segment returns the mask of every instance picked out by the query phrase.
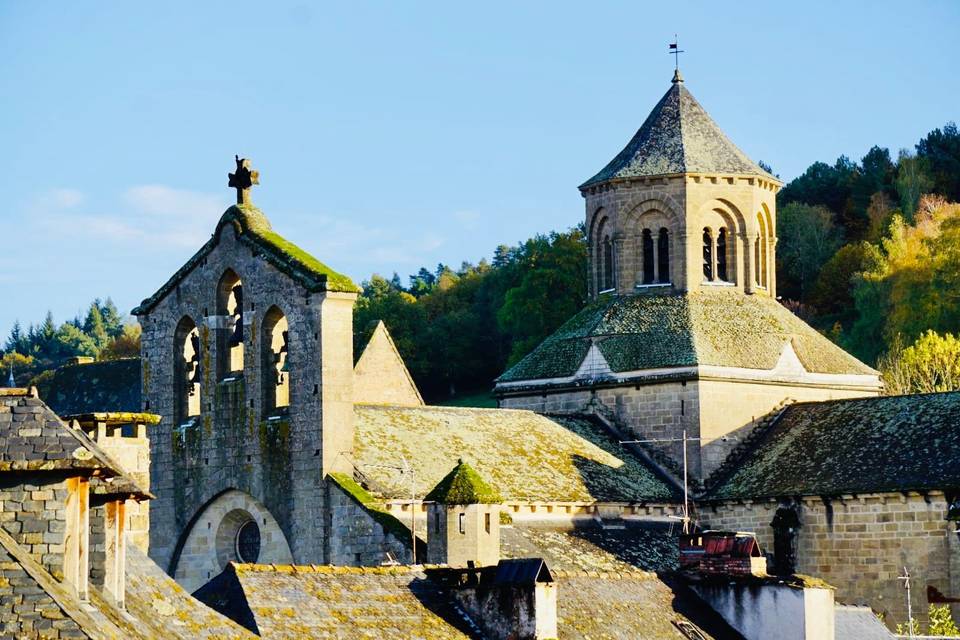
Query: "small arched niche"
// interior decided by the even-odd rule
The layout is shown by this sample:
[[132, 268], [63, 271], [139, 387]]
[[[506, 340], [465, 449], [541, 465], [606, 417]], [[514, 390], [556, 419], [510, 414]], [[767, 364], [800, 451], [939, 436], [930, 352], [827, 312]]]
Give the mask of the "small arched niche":
[[217, 290], [217, 315], [223, 320], [218, 331], [218, 379], [241, 376], [244, 368], [244, 354], [243, 287], [240, 277], [232, 270], [228, 269], [220, 279]]
[[175, 333], [173, 349], [174, 375], [174, 417], [177, 425], [183, 424], [200, 414], [200, 406], [202, 373], [202, 350], [199, 331], [193, 319], [185, 315], [178, 324]]
[[262, 325], [262, 334], [260, 343], [263, 349], [261, 382], [263, 391], [263, 410], [265, 415], [275, 414], [287, 410], [290, 404], [290, 372], [288, 364], [289, 348], [289, 328], [287, 318], [278, 307], [272, 306], [265, 315]]

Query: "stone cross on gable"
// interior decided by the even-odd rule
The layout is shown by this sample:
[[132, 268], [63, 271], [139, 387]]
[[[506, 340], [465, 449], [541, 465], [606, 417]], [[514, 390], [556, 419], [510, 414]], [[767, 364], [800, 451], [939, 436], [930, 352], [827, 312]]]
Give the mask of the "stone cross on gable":
[[235, 173], [228, 173], [228, 186], [237, 190], [237, 205], [251, 204], [250, 190], [253, 185], [259, 184], [259, 172], [255, 170], [251, 170], [251, 164], [249, 159], [235, 155], [236, 167]]

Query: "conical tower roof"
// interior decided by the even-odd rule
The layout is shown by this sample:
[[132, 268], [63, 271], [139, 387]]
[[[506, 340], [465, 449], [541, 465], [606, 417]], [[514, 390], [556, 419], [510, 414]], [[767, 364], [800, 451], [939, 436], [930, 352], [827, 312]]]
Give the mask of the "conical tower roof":
[[670, 88], [651, 112], [643, 124], [624, 149], [601, 171], [581, 185], [582, 189], [607, 181], [625, 178], [692, 173], [751, 174], [775, 179], [746, 156], [723, 132], [686, 88], [678, 72]]
[[459, 459], [457, 466], [449, 473], [425, 496], [424, 500], [451, 505], [488, 504], [498, 504], [502, 502], [502, 498], [499, 493], [484, 481], [481, 477], [472, 467]]

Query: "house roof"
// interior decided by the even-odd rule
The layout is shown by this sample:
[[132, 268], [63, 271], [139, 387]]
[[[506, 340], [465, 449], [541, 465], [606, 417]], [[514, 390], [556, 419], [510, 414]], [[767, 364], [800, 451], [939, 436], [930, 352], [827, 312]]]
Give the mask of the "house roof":
[[749, 499], [791, 496], [829, 496], [867, 493], [938, 490], [953, 491], [960, 489], [960, 431], [957, 427], [960, 414], [960, 392], [878, 397], [797, 404], [788, 407], [755, 444], [707, 494], [708, 499]]
[[875, 612], [869, 607], [836, 604], [835, 609], [835, 640], [895, 640], [896, 636], [887, 628]]
[[687, 89], [681, 79], [676, 78], [669, 89], [653, 109], [626, 147], [598, 173], [581, 185], [581, 190], [606, 181], [628, 178], [689, 173], [709, 173], [757, 175], [780, 183], [746, 156], [723, 132]]
[[705, 365], [770, 370], [776, 366], [787, 344], [791, 345], [805, 369], [810, 373], [873, 375], [878, 373], [844, 351], [773, 299], [765, 296], [726, 291], [708, 291], [652, 295], [637, 295], [601, 300], [589, 305], [498, 378], [498, 382], [532, 381], [574, 376], [592, 345], [596, 344], [613, 374], [641, 370]]
[[457, 465], [425, 496], [424, 500], [453, 505], [486, 504], [499, 504], [504, 500], [497, 491], [488, 485], [476, 471], [462, 460], [458, 460]]
[[676, 499], [675, 490], [652, 469], [619, 445], [614, 438], [593, 421], [577, 417], [549, 418], [529, 411], [425, 406], [409, 407], [374, 405], [356, 405], [354, 464], [368, 479], [371, 490], [386, 498], [410, 498], [409, 481], [387, 467], [397, 466], [403, 456], [413, 468], [418, 496], [424, 496], [463, 458], [507, 501], [541, 502], [545, 501], [622, 502], [667, 501]]
[[131, 312], [135, 315], [145, 315], [161, 300], [217, 246], [220, 231], [229, 224], [236, 231], [239, 242], [249, 247], [277, 269], [291, 277], [311, 292], [327, 291], [356, 293], [361, 291], [348, 277], [333, 270], [310, 254], [274, 231], [265, 215], [251, 204], [232, 205], [224, 212], [210, 240], [153, 295], [146, 299]]
[[80, 430], [68, 427], [48, 406], [26, 389], [17, 394], [6, 393], [0, 396], [0, 471], [42, 471], [73, 470], [82, 472], [86, 475], [101, 473], [107, 476], [123, 476], [123, 469]]
[[95, 412], [141, 412], [140, 366], [142, 361], [138, 358], [127, 358], [118, 360], [68, 365], [56, 369], [49, 378], [38, 381], [39, 396], [61, 417]]
[[201, 601], [235, 619], [244, 621], [250, 630], [267, 639], [344, 638], [344, 628], [349, 627], [351, 637], [464, 639], [472, 637], [459, 614], [439, 587], [427, 579], [423, 571], [409, 567], [352, 567], [265, 565], [239, 565], [231, 563], [222, 574], [195, 593]]

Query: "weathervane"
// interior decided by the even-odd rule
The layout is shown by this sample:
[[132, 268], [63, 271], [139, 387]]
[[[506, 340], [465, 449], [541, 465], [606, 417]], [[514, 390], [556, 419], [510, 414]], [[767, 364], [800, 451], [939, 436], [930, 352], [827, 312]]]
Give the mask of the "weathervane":
[[682, 77], [679, 71], [679, 54], [686, 52], [678, 48], [678, 38], [676, 33], [675, 38], [673, 43], [669, 44], [668, 54], [675, 56], [675, 72], [673, 80], [674, 83], [678, 82], [682, 82]]
[[240, 157], [235, 154], [236, 172], [228, 174], [228, 186], [237, 190], [237, 205], [251, 204], [250, 190], [253, 185], [259, 184], [259, 172], [251, 169], [251, 164], [249, 159]]

